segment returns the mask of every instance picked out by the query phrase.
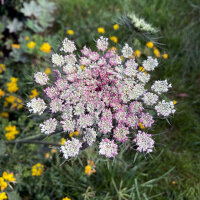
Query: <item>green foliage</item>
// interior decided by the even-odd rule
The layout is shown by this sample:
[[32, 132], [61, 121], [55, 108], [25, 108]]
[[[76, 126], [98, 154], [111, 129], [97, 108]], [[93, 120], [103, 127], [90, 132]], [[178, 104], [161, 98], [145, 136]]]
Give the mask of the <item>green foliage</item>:
[[7, 24], [7, 28], [8, 28], [10, 33], [15, 33], [22, 30], [23, 26], [23, 23], [19, 21], [17, 20], [19, 19], [13, 18], [15, 19], [11, 22], [9, 22], [8, 26]]
[[40, 16], [42, 11], [40, 6], [35, 2], [37, 1], [33, 1], [33, 0], [29, 3], [24, 2], [23, 5], [23, 9], [22, 7], [20, 11], [26, 16], [29, 17], [33, 16], [37, 18]]

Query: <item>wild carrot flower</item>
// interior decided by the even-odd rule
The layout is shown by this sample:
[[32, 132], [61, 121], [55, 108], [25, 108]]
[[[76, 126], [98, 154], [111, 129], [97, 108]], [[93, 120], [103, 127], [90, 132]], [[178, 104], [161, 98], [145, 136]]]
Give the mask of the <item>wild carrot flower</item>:
[[155, 141], [154, 143], [154, 141], [151, 137], [151, 134], [146, 134], [145, 132], [139, 131], [138, 132], [135, 139], [134, 140], [135, 143], [136, 141], [137, 149], [139, 152], [144, 152], [149, 153], [153, 151]]
[[[155, 124], [157, 116], [166, 117], [175, 112], [174, 106], [173, 102], [165, 102], [162, 97], [172, 85], [166, 81], [156, 81], [151, 85], [150, 79], [151, 73], [158, 65], [158, 60], [150, 56], [142, 62], [142, 66], [138, 65], [137, 61], [133, 55], [133, 49], [126, 43], [121, 50], [112, 48], [108, 49], [108, 38], [101, 36], [96, 42], [97, 52], [85, 46], [76, 57], [76, 47], [75, 43], [67, 38], [65, 38], [60, 49], [60, 53], [56, 53], [52, 55], [53, 71], [54, 76], [48, 76], [42, 72], [38, 72], [34, 75], [36, 83], [46, 87], [43, 88], [44, 98], [33, 98], [27, 105], [30, 112], [41, 115], [46, 111], [45, 120], [40, 124], [41, 130], [44, 134], [53, 134], [56, 130], [56, 128], [61, 129], [68, 135], [69, 139], [62, 141], [61, 151], [66, 159], [76, 157], [82, 149], [96, 145], [100, 155], [110, 158], [115, 157], [123, 146], [129, 143], [138, 147], [137, 150], [141, 152], [151, 152], [153, 149], [154, 142], [149, 134], [137, 132], [142, 129], [149, 130]], [[154, 110], [156, 114], [152, 114], [149, 110]], [[89, 173], [90, 167], [87, 168]], [[119, 144], [124, 143], [124, 145]]]

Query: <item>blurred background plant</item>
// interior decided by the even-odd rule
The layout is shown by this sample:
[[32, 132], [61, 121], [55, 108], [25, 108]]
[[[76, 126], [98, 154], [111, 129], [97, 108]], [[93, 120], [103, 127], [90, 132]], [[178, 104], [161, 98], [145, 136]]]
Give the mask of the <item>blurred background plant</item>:
[[[199, 29], [200, 4], [198, 0], [163, 1], [155, 0], [151, 1], [137, 0], [111, 1], [103, 0], [99, 1], [81, 0], [47, 0], [29, 1], [15, 0], [8, 1], [1, 1], [0, 12], [1, 17], [0, 26], [0, 155], [0, 175], [3, 176], [3, 172], [14, 173], [16, 184], [11, 183], [8, 188], [0, 191], [0, 199], [6, 199], [5, 195], [11, 200], [25, 199], [29, 200], [68, 199], [136, 199], [140, 200], [155, 199], [197, 200], [200, 195], [199, 175], [200, 163], [199, 147], [200, 117], [200, 92], [199, 88], [200, 80], [199, 66], [200, 61], [199, 54], [200, 50]], [[41, 137], [37, 118], [30, 117], [24, 105], [28, 101], [39, 94], [40, 90], [34, 85], [32, 75], [37, 71], [43, 71], [52, 76], [49, 59], [51, 54], [58, 49], [57, 44], [66, 36], [76, 41], [80, 49], [85, 45], [94, 45], [94, 39], [101, 35], [107, 37], [113, 42], [113, 49], [128, 41], [135, 49], [134, 56], [141, 58], [151, 55], [158, 58], [161, 66], [156, 71], [155, 78], [168, 79], [173, 85], [172, 98], [176, 100], [178, 110], [174, 118], [167, 122], [163, 122], [152, 132], [157, 133], [167, 129], [165, 134], [158, 135], [157, 139], [161, 144], [151, 156], [146, 159], [142, 156], [135, 157], [130, 153], [123, 154], [116, 160], [106, 160], [99, 162], [96, 155], [88, 151], [82, 153], [81, 158], [62, 163], [62, 158], [56, 147], [45, 143], [54, 143], [59, 140], [62, 144], [66, 139], [64, 134], [54, 136], [52, 139], [44, 138], [43, 144], [27, 144], [32, 140]], [[24, 137], [30, 139], [23, 144]], [[0, 186], [6, 183], [2, 179]], [[22, 143], [14, 143], [20, 139]]]

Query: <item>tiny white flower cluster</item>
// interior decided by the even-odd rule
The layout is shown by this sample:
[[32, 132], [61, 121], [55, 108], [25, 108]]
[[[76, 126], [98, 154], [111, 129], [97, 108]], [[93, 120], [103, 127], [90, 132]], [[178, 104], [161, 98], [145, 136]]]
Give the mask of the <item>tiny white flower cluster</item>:
[[129, 58], [133, 53], [133, 51], [131, 47], [128, 47], [130, 46], [126, 43], [124, 47], [122, 49], [122, 54], [124, 58]]
[[146, 134], [145, 132], [139, 131], [138, 132], [135, 139], [133, 140], [135, 141], [137, 146], [138, 146], [137, 149], [138, 151], [143, 152], [149, 153], [153, 151], [155, 141], [154, 143], [154, 141], [151, 137], [151, 134]]
[[131, 21], [137, 29], [140, 29], [138, 30], [149, 32], [154, 33], [158, 32], [158, 30], [152, 26], [153, 25], [147, 23], [143, 18], [139, 18], [133, 13], [129, 14], [128, 13], [128, 17], [132, 20]]
[[171, 84], [168, 84], [167, 80], [163, 80], [165, 81], [155, 81], [151, 88], [151, 89], [159, 94], [169, 91], [167, 90], [172, 87]]
[[102, 35], [97, 41], [97, 48], [100, 50], [104, 52], [108, 47], [108, 38], [104, 38]]
[[54, 54], [52, 56], [52, 63], [57, 66], [61, 67], [64, 63], [64, 59], [62, 55]]
[[27, 104], [28, 109], [29, 107], [29, 111], [35, 114], [37, 113], [37, 114], [41, 115], [43, 113], [47, 106], [46, 105], [43, 99], [39, 98], [34, 98], [29, 102]]
[[118, 154], [117, 151], [117, 146], [114, 142], [114, 140], [110, 140], [106, 138], [102, 140], [99, 145], [99, 154], [104, 155], [105, 155], [109, 158], [114, 157]]
[[84, 141], [87, 142], [88, 145], [91, 146], [93, 145], [96, 140], [96, 138], [97, 134], [95, 130], [91, 128], [88, 128], [88, 130], [87, 128], [83, 138]]
[[145, 59], [143, 62], [143, 67], [144, 67], [146, 71], [152, 71], [158, 66], [158, 62], [156, 58], [154, 59], [150, 56], [148, 56], [146, 61]]
[[49, 78], [46, 73], [42, 72], [38, 72], [34, 74], [35, 82], [41, 85], [46, 85], [49, 80]]
[[63, 154], [66, 160], [67, 159], [68, 159], [72, 157], [76, 157], [79, 153], [79, 151], [82, 146], [81, 142], [78, 139], [72, 138], [72, 140], [68, 140], [63, 144], [65, 145], [61, 146], [61, 151]]
[[41, 132], [47, 134], [47, 135], [53, 133], [55, 130], [57, 125], [57, 121], [54, 117], [53, 119], [51, 118], [45, 121], [41, 124], [40, 123]]
[[158, 96], [157, 95], [150, 92], [148, 92], [144, 95], [143, 100], [145, 104], [150, 106], [155, 104], [158, 100]]
[[61, 49], [60, 50], [65, 52], [66, 53], [73, 53], [76, 49], [76, 47], [73, 41], [72, 41], [67, 38], [65, 38], [62, 43], [63, 45]]
[[163, 100], [160, 102], [155, 106], [155, 110], [157, 111], [158, 115], [161, 115], [166, 117], [170, 115], [170, 114], [174, 114], [175, 112], [174, 105], [173, 101], [167, 102], [164, 100]]

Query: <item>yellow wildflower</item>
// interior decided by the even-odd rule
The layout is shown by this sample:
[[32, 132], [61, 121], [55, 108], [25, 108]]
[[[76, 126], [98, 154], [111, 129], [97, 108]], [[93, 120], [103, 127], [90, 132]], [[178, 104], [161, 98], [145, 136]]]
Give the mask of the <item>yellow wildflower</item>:
[[125, 57], [121, 56], [121, 60], [124, 60], [124, 58]]
[[11, 108], [13, 109], [14, 108], [21, 109], [23, 107], [22, 102], [23, 101], [19, 98], [14, 96], [9, 96], [5, 98], [4, 106], [7, 107], [9, 103], [10, 105], [11, 103]]
[[43, 43], [41, 47], [40, 46], [40, 50], [46, 53], [50, 53], [51, 51], [51, 47], [49, 43]]
[[5, 188], [7, 188], [8, 185], [7, 182], [6, 183], [2, 177], [0, 177], [0, 188], [2, 192]]
[[172, 185], [176, 185], [176, 181], [172, 181]]
[[100, 33], [104, 34], [105, 33], [105, 29], [102, 27], [98, 27], [97, 31]]
[[51, 72], [51, 69], [50, 68], [46, 68], [45, 72], [48, 76]]
[[119, 24], [114, 24], [113, 27], [114, 30], [118, 30], [119, 28]]
[[35, 164], [32, 168], [32, 176], [41, 176], [41, 175], [44, 170], [44, 166], [45, 165], [39, 163]]
[[0, 73], [1, 73], [6, 70], [6, 68], [4, 64], [0, 64]]
[[72, 30], [67, 30], [67, 34], [72, 35], [74, 35], [74, 31]]
[[112, 51], [111, 50], [115, 52], [117, 52], [117, 48], [114, 46], [110, 48], [109, 47], [108, 51]]
[[30, 41], [27, 45], [28, 48], [33, 49], [35, 47], [36, 43], [34, 41]]
[[7, 88], [8, 92], [13, 93], [11, 92], [16, 92], [18, 89], [17, 84], [18, 78], [12, 77], [11, 76], [11, 80], [8, 84], [7, 82]]
[[8, 198], [5, 192], [1, 192], [0, 195], [0, 200], [3, 200], [8, 199]]
[[93, 161], [88, 160], [87, 162], [88, 164], [89, 165], [85, 166], [85, 173], [86, 175], [90, 175], [96, 172], [95, 167], [95, 165]]
[[153, 48], [154, 47], [154, 43], [151, 41], [150, 41], [146, 43], [146, 46], [149, 48]]
[[139, 69], [140, 72], [144, 72], [145, 70], [146, 69], [142, 66], [140, 66]]
[[38, 93], [37, 89], [34, 89], [30, 92], [32, 93], [29, 97], [32, 99], [40, 94]]
[[118, 38], [115, 36], [111, 36], [110, 39], [112, 41], [115, 43], [118, 43]]
[[16, 126], [9, 125], [6, 127], [5, 128], [6, 133], [5, 136], [7, 140], [14, 140], [16, 135], [20, 133], [18, 132], [20, 131], [16, 130]]
[[51, 152], [52, 154], [57, 153], [57, 150], [56, 149], [52, 149]]
[[11, 45], [13, 49], [14, 48], [19, 49], [20, 47], [20, 45], [18, 44], [13, 44]]
[[168, 59], [168, 54], [166, 53], [164, 53], [163, 56], [164, 59]]
[[3, 179], [9, 182], [15, 182], [16, 180], [13, 174], [14, 173], [11, 173], [3, 172], [3, 176], [1, 177], [5, 178]]
[[66, 197], [61, 200], [72, 200], [70, 198]]
[[27, 36], [26, 35], [25, 40], [29, 40], [29, 36]]
[[141, 129], [144, 129], [145, 128], [141, 122], [139, 122], [139, 125]]
[[5, 96], [5, 92], [1, 89], [0, 90], [0, 98], [4, 96]]
[[174, 105], [178, 103], [177, 102], [176, 100], [173, 100], [173, 103]]
[[86, 70], [85, 69], [84, 65], [82, 65], [80, 66], [82, 70]]
[[9, 113], [7, 112], [2, 112], [1, 114], [0, 112], [0, 116], [6, 118], [10, 117], [9, 116]]
[[65, 145], [63, 144], [67, 141], [66, 140], [65, 138], [61, 138], [60, 144], [63, 145]]
[[141, 55], [141, 51], [140, 50], [136, 50], [134, 53], [135, 56], [139, 58]]
[[160, 58], [161, 54], [160, 56], [160, 51], [156, 48], [154, 48], [154, 55], [159, 58]]
[[79, 135], [79, 131], [74, 131], [76, 132], [71, 132], [69, 135], [69, 137], [73, 137], [74, 135], [77, 136]]
[[46, 157], [48, 159], [50, 156], [49, 152], [48, 154], [47, 152], [45, 155], [45, 159]]

